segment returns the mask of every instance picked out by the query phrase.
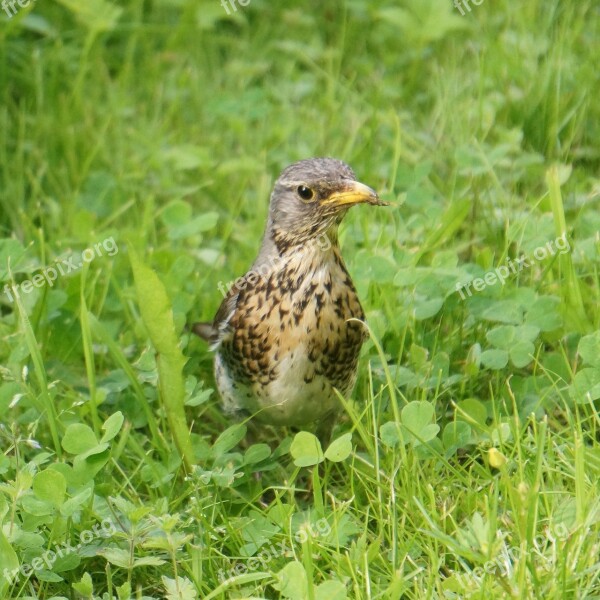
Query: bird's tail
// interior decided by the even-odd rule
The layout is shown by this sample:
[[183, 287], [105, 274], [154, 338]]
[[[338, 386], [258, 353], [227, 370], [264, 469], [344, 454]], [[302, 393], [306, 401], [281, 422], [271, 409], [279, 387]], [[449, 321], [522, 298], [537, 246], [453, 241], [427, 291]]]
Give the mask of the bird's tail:
[[200, 337], [209, 342], [213, 342], [215, 332], [214, 327], [212, 323], [204, 322], [197, 322], [187, 327], [189, 330]]

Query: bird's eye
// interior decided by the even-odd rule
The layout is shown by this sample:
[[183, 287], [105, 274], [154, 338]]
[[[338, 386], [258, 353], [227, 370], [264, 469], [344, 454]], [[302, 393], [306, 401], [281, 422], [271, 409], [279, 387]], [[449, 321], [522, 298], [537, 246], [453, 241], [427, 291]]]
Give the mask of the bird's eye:
[[314, 197], [314, 191], [311, 189], [303, 185], [299, 185], [297, 189], [297, 192], [300, 198], [305, 201], [309, 201], [313, 199]]

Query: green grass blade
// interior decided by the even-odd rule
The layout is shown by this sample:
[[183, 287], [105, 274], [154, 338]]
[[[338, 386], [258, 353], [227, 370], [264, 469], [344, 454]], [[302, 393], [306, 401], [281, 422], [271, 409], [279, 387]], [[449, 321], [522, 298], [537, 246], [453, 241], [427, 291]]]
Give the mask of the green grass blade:
[[80, 323], [82, 335], [82, 342], [84, 354], [85, 365], [89, 388], [89, 406], [94, 430], [97, 436], [100, 434], [101, 422], [98, 414], [97, 405], [97, 395], [96, 376], [94, 364], [93, 341], [88, 309], [84, 294], [86, 277], [88, 269], [86, 264], [83, 271], [80, 286]]
[[138, 400], [145, 414], [153, 441], [155, 447], [164, 454], [165, 445], [156, 423], [156, 418], [133, 369], [118, 344], [114, 341], [100, 322], [91, 312], [88, 312], [88, 317], [93, 335], [104, 343], [107, 347], [111, 355], [120, 368], [124, 371], [132, 385]]
[[39, 397], [41, 400], [41, 408], [46, 413], [53, 443], [56, 452], [59, 457], [63, 456], [59, 436], [59, 422], [56, 408], [53, 401], [48, 392], [48, 382], [43, 358], [36, 338], [25, 308], [18, 294], [14, 294], [20, 319], [20, 323], [34, 367], [34, 371], [39, 390]]
[[[593, 328], [586, 314], [578, 278], [573, 265], [571, 253], [565, 253], [559, 255], [559, 264], [566, 283], [560, 288], [566, 308], [566, 319], [572, 323], [581, 333], [588, 332]], [[548, 188], [557, 237], [567, 236], [567, 229], [558, 167], [554, 165], [546, 172], [546, 184]]]
[[185, 390], [184, 386], [183, 371], [186, 360], [181, 351], [175, 329], [171, 305], [165, 288], [155, 272], [141, 262], [136, 252], [131, 249], [130, 256], [134, 277], [135, 287], [141, 314], [151, 341], [156, 351], [160, 394], [174, 440], [183, 457], [186, 468], [190, 470], [195, 461], [185, 414], [184, 405]]

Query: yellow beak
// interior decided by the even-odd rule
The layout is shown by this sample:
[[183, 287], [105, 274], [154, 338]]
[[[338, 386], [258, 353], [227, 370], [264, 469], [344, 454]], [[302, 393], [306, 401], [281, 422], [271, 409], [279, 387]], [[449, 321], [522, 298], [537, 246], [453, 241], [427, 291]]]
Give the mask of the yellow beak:
[[322, 202], [322, 205], [337, 206], [352, 205], [362, 203], [367, 203], [373, 205], [387, 205], [387, 203], [381, 201], [375, 191], [365, 184], [355, 181], [351, 181], [341, 189], [332, 193], [329, 197]]

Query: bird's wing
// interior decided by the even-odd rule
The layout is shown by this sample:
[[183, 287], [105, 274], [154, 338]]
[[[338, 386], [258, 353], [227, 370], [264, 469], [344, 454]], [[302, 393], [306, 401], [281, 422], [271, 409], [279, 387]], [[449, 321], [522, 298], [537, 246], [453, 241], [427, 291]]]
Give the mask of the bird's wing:
[[230, 320], [236, 309], [239, 293], [233, 286], [222, 302], [218, 310], [212, 323], [194, 323], [191, 328], [192, 332], [206, 340], [211, 344], [211, 350], [215, 350], [225, 338], [232, 334], [229, 325]]

